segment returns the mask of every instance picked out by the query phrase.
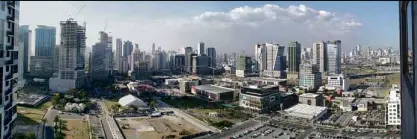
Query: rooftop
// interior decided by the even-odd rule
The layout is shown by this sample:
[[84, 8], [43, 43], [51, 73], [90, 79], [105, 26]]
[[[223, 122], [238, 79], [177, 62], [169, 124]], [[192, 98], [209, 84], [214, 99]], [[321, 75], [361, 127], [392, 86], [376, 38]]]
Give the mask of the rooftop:
[[312, 119], [317, 116], [318, 116], [326, 110], [328, 109], [327, 107], [313, 106], [305, 104], [298, 104], [294, 106], [286, 110], [285, 110], [289, 115], [302, 118]]
[[315, 98], [319, 96], [319, 94], [307, 93], [303, 93], [305, 94], [300, 95], [300, 97], [311, 98]]
[[207, 85], [203, 85], [195, 86], [195, 88], [200, 90], [204, 90], [208, 92], [217, 94], [229, 92], [234, 91], [233, 89], [223, 87], [217, 86], [206, 84]]
[[257, 77], [248, 77], [244, 79], [248, 80], [263, 81], [278, 82], [288, 81], [286, 80], [288, 79], [281, 79], [271, 78]]

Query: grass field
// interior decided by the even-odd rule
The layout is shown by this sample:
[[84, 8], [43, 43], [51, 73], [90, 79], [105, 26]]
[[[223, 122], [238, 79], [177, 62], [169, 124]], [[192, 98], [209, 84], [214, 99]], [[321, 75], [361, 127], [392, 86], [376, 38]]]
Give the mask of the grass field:
[[389, 82], [388, 84], [390, 88], [392, 85], [393, 84], [400, 84], [401, 80], [400, 77], [400, 73], [395, 73], [389, 76], [387, 76], [387, 78]]
[[190, 97], [186, 98], [176, 98], [178, 99], [163, 98], [162, 100], [166, 103], [174, 107], [179, 108], [194, 108], [198, 107], [207, 106], [207, 102], [204, 102], [206, 101], [195, 98]]
[[43, 104], [33, 108], [27, 107], [17, 106], [17, 113], [18, 111], [17, 119], [17, 123], [21, 124], [22, 125], [32, 125], [39, 124], [42, 120], [43, 116], [49, 107], [52, 106], [51, 102], [47, 102]]
[[118, 102], [113, 100], [105, 100], [104, 102], [106, 106], [106, 107], [110, 109], [112, 105], [118, 104]]
[[66, 139], [88, 139], [89, 137], [88, 127], [88, 123], [87, 121], [79, 120], [75, 120], [63, 119], [67, 121], [67, 130], [65, 130], [64, 134], [66, 134]]

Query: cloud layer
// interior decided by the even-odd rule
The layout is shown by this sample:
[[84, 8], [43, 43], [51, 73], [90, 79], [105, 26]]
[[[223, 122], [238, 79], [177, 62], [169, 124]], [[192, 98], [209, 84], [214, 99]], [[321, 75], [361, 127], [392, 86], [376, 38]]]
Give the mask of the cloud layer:
[[[342, 40], [342, 49], [351, 48], [358, 43], [358, 30], [364, 25], [356, 20], [355, 16], [350, 14], [314, 9], [304, 5], [294, 5], [287, 7], [281, 7], [278, 5], [267, 4], [261, 7], [252, 7], [246, 6], [234, 8], [228, 11], [209, 11], [201, 13], [197, 13], [190, 17], [158, 18], [151, 18], [153, 15], [144, 15], [133, 13], [129, 15], [123, 14], [117, 14], [115, 10], [106, 13], [104, 9], [98, 10], [94, 9], [100, 6], [90, 7], [86, 6], [85, 10], [81, 14], [77, 16], [76, 20], [87, 22], [87, 44], [92, 45], [97, 41], [98, 35], [98, 31], [103, 29], [105, 20], [108, 20], [108, 29], [115, 38], [127, 39], [139, 44], [140, 48], [149, 50], [153, 42], [165, 49], [179, 49], [180, 47], [191, 46], [195, 48], [200, 41], [204, 41], [208, 47], [213, 47], [217, 48], [218, 53], [227, 52], [234, 52], [239, 53], [243, 51], [252, 56], [255, 43], [262, 43], [268, 41], [272, 41], [286, 46], [289, 41], [295, 40], [301, 42], [303, 47], [310, 47], [314, 41], [336, 39]], [[67, 2], [47, 2], [56, 4], [53, 9], [36, 11], [31, 12], [22, 10], [22, 14], [21, 18], [30, 18], [31, 20], [25, 19], [21, 19], [22, 24], [38, 25], [37, 24], [55, 25], [59, 29], [59, 21], [65, 20], [68, 13], [76, 13], [77, 9], [83, 5], [81, 3]], [[45, 6], [37, 3], [29, 7], [36, 9], [49, 8], [48, 4]], [[34, 17], [37, 13], [43, 15], [48, 19], [41, 20]], [[57, 12], [51, 13], [55, 8]]]

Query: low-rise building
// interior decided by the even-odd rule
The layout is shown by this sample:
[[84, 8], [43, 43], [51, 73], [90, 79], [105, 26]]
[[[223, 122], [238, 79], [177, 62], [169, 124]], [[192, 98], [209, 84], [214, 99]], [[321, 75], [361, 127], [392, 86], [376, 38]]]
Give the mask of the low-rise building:
[[315, 120], [320, 119], [323, 115], [327, 113], [328, 109], [327, 107], [314, 106], [305, 104], [298, 104], [294, 106], [286, 110], [285, 110], [288, 114], [288, 115], [300, 118], [304, 118], [310, 120]]
[[[280, 99], [282, 106], [282, 110], [286, 109], [295, 105], [298, 104], [299, 100], [298, 99], [298, 95], [297, 95], [294, 93], [281, 93]], [[280, 106], [280, 111], [281, 109], [281, 104]]]
[[324, 98], [322, 94], [305, 93], [305, 94], [300, 95], [299, 98], [299, 103], [304, 104], [315, 106], [324, 106]]
[[261, 113], [266, 112], [270, 110], [279, 109], [280, 101], [280, 95], [279, 86], [267, 85], [249, 85], [251, 86], [243, 87], [242, 86], [241, 91], [239, 95], [239, 106]]
[[223, 87], [219, 86], [210, 85], [206, 84], [206, 85], [193, 86], [192, 88], [192, 92], [194, 95], [195, 93], [197, 97], [208, 100], [218, 102], [218, 101], [227, 102], [231, 102], [233, 99], [234, 94], [235, 90], [233, 89]]
[[335, 90], [339, 88], [343, 90], [344, 91], [348, 91], [349, 89], [349, 77], [348, 77], [343, 74], [339, 74], [341, 75], [331, 76], [327, 76], [327, 81], [326, 88], [329, 89]]
[[191, 90], [192, 86], [197, 86], [198, 84], [198, 80], [187, 80], [181, 79], [179, 82], [179, 86], [181, 93], [186, 93], [191, 94]]
[[401, 124], [401, 106], [400, 89], [398, 88], [391, 88], [391, 92], [390, 90], [389, 96], [386, 102], [386, 125], [389, 126], [400, 126]]

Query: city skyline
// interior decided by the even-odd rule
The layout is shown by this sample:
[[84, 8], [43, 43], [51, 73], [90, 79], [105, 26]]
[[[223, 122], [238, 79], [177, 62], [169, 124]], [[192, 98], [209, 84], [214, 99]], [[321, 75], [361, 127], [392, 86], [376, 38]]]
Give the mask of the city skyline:
[[[398, 47], [398, 38], [396, 34], [398, 30], [397, 15], [398, 7], [389, 2], [372, 3], [368, 2], [278, 2], [201, 2], [169, 2], [165, 3], [157, 2], [80, 2], [22, 2], [22, 9], [28, 9], [21, 12], [21, 25], [30, 25], [32, 31], [38, 25], [45, 25], [58, 27], [60, 21], [72, 17], [81, 23], [87, 21], [87, 46], [91, 47], [98, 38], [97, 33], [105, 29], [114, 39], [119, 38], [139, 44], [142, 50], [150, 50], [154, 41], [157, 47], [161, 46], [165, 50], [177, 50], [183, 47], [191, 46], [196, 49], [196, 43], [202, 41], [206, 43], [208, 47], [218, 48], [221, 52], [232, 52], [237, 49], [246, 51], [251, 50], [254, 44], [272, 41], [281, 44], [288, 44], [291, 40], [299, 41], [303, 48], [312, 46], [313, 42], [320, 40], [339, 40], [343, 41], [342, 51], [346, 52], [359, 44], [364, 45], [370, 45], [377, 48], [390, 46], [394, 48]], [[390, 20], [382, 18], [371, 17], [366, 8], [370, 8], [369, 12], [389, 13], [396, 18]], [[39, 15], [48, 14], [48, 18], [36, 19], [34, 14]], [[394, 24], [391, 26], [384, 26], [384, 30], [379, 29], [380, 23]], [[180, 8], [191, 4], [193, 8]], [[165, 9], [157, 8], [162, 6], [169, 7]], [[342, 4], [347, 6], [344, 8], [340, 8]], [[57, 35], [57, 42], [61, 39]], [[105, 12], [101, 9], [110, 9]], [[148, 6], [153, 8], [140, 8]], [[372, 8], [380, 6], [385, 8]], [[51, 10], [56, 12], [50, 14]], [[35, 8], [39, 10], [29, 10]]]

